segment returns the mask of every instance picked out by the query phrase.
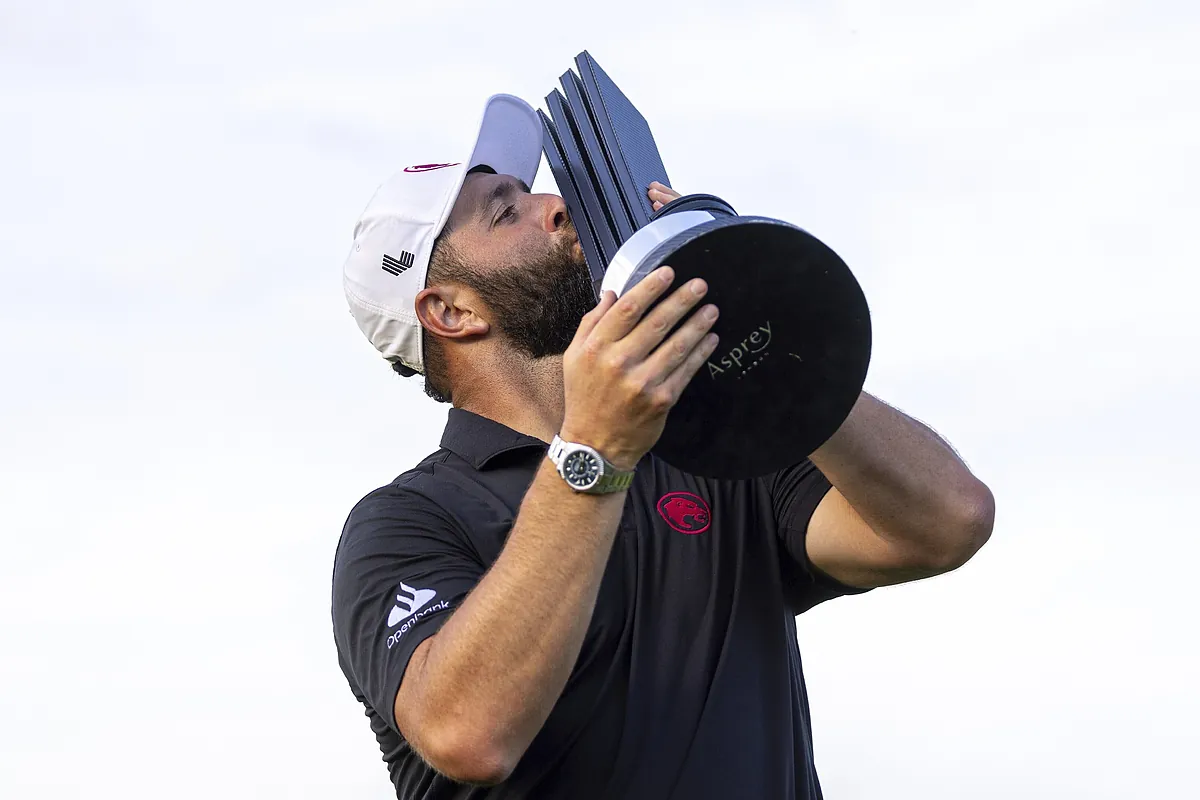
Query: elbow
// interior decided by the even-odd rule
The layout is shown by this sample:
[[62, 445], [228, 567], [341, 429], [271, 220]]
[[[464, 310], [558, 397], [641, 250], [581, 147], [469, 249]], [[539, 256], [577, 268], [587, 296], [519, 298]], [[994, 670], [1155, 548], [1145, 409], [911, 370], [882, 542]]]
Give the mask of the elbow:
[[987, 486], [978, 480], [972, 479], [971, 485], [959, 493], [947, 505], [942, 524], [943, 536], [932, 566], [939, 572], [948, 572], [963, 566], [989, 541], [993, 529], [995, 514], [995, 502], [993, 494]]
[[909, 574], [921, 577], [930, 577], [956, 570], [968, 562], [990, 539], [994, 522], [995, 506], [993, 495], [986, 485], [972, 478], [968, 486], [940, 499], [921, 526], [927, 532], [924, 536], [911, 538], [905, 568]]
[[506, 780], [515, 768], [521, 754], [483, 733], [444, 729], [432, 733], [427, 737], [421, 754], [427, 763], [443, 775], [457, 782], [481, 786], [494, 786]]

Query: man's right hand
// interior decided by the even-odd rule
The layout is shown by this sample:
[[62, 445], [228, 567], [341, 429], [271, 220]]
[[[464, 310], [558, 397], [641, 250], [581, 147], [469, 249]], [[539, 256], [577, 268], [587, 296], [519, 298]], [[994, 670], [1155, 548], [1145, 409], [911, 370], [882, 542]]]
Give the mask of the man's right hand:
[[667, 334], [700, 303], [709, 288], [701, 278], [687, 282], [647, 313], [674, 280], [674, 270], [666, 266], [654, 271], [618, 299], [614, 292], [605, 292], [599, 304], [584, 317], [564, 358], [565, 416], [561, 436], [564, 440], [589, 445], [620, 469], [632, 469], [660, 438], [669, 410], [675, 405], [688, 383], [716, 348], [717, 335], [709, 332], [719, 315], [715, 305], [705, 305], [664, 341]]
[[[571, 492], [548, 459], [542, 459], [499, 556], [438, 632], [415, 647], [392, 706], [398, 730], [424, 759], [438, 771], [460, 782], [494, 785], [509, 778], [561, 696], [581, 651], [627, 496], [623, 493], [592, 495]], [[566, 412], [561, 436], [593, 447], [620, 468], [631, 469], [659, 438], [668, 412], [715, 346], [715, 339], [706, 338], [715, 318], [696, 313], [667, 338], [668, 333], [700, 303], [707, 289], [702, 280], [689, 283], [648, 311], [675, 278], [669, 269], [658, 269], [619, 299], [609, 292], [584, 319], [564, 357]]]

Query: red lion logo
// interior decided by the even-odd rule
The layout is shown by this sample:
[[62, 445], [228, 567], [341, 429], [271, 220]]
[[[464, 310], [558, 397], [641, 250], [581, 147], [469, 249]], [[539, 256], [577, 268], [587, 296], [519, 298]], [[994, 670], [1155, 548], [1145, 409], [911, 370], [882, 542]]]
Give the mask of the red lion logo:
[[660, 515], [674, 530], [691, 535], [703, 533], [709, 529], [711, 518], [709, 506], [701, 497], [688, 492], [675, 492], [664, 495], [658, 502], [657, 509]]

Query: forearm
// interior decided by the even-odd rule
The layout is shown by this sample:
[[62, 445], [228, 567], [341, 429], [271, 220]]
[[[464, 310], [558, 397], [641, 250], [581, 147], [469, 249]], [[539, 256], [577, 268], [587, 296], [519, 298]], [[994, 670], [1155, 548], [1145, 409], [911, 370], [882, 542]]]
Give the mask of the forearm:
[[433, 639], [422, 667], [420, 703], [428, 710], [425, 719], [436, 719], [444, 737], [488, 750], [489, 756], [512, 765], [541, 728], [562, 691], [579, 655], [627, 493], [598, 496], [577, 494], [568, 488], [548, 460], [542, 465], [526, 495], [504, 549], [486, 575]]
[[990, 534], [994, 506], [989, 490], [970, 471], [951, 447], [929, 428], [864, 392], [839, 430], [810, 458], [864, 521], [879, 535], [938, 567], [952, 567], [970, 557]]

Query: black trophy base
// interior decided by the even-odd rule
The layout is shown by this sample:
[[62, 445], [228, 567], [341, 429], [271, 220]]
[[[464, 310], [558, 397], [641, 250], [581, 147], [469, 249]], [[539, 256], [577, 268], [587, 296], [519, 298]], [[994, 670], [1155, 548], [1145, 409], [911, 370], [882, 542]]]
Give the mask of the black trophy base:
[[705, 279], [710, 287], [706, 300], [717, 304], [721, 313], [714, 330], [721, 339], [714, 353], [700, 369], [669, 416], [665, 430], [653, 452], [675, 467], [703, 477], [741, 479], [766, 475], [802, 461], [834, 434], [856, 403], [865, 380], [870, 357], [871, 331], [868, 307], [861, 288], [842, 259], [819, 240], [794, 225], [769, 218], [720, 216], [668, 238], [641, 258], [625, 283], [626, 289], [661, 265], [670, 265], [676, 272], [675, 288], [696, 277]]

